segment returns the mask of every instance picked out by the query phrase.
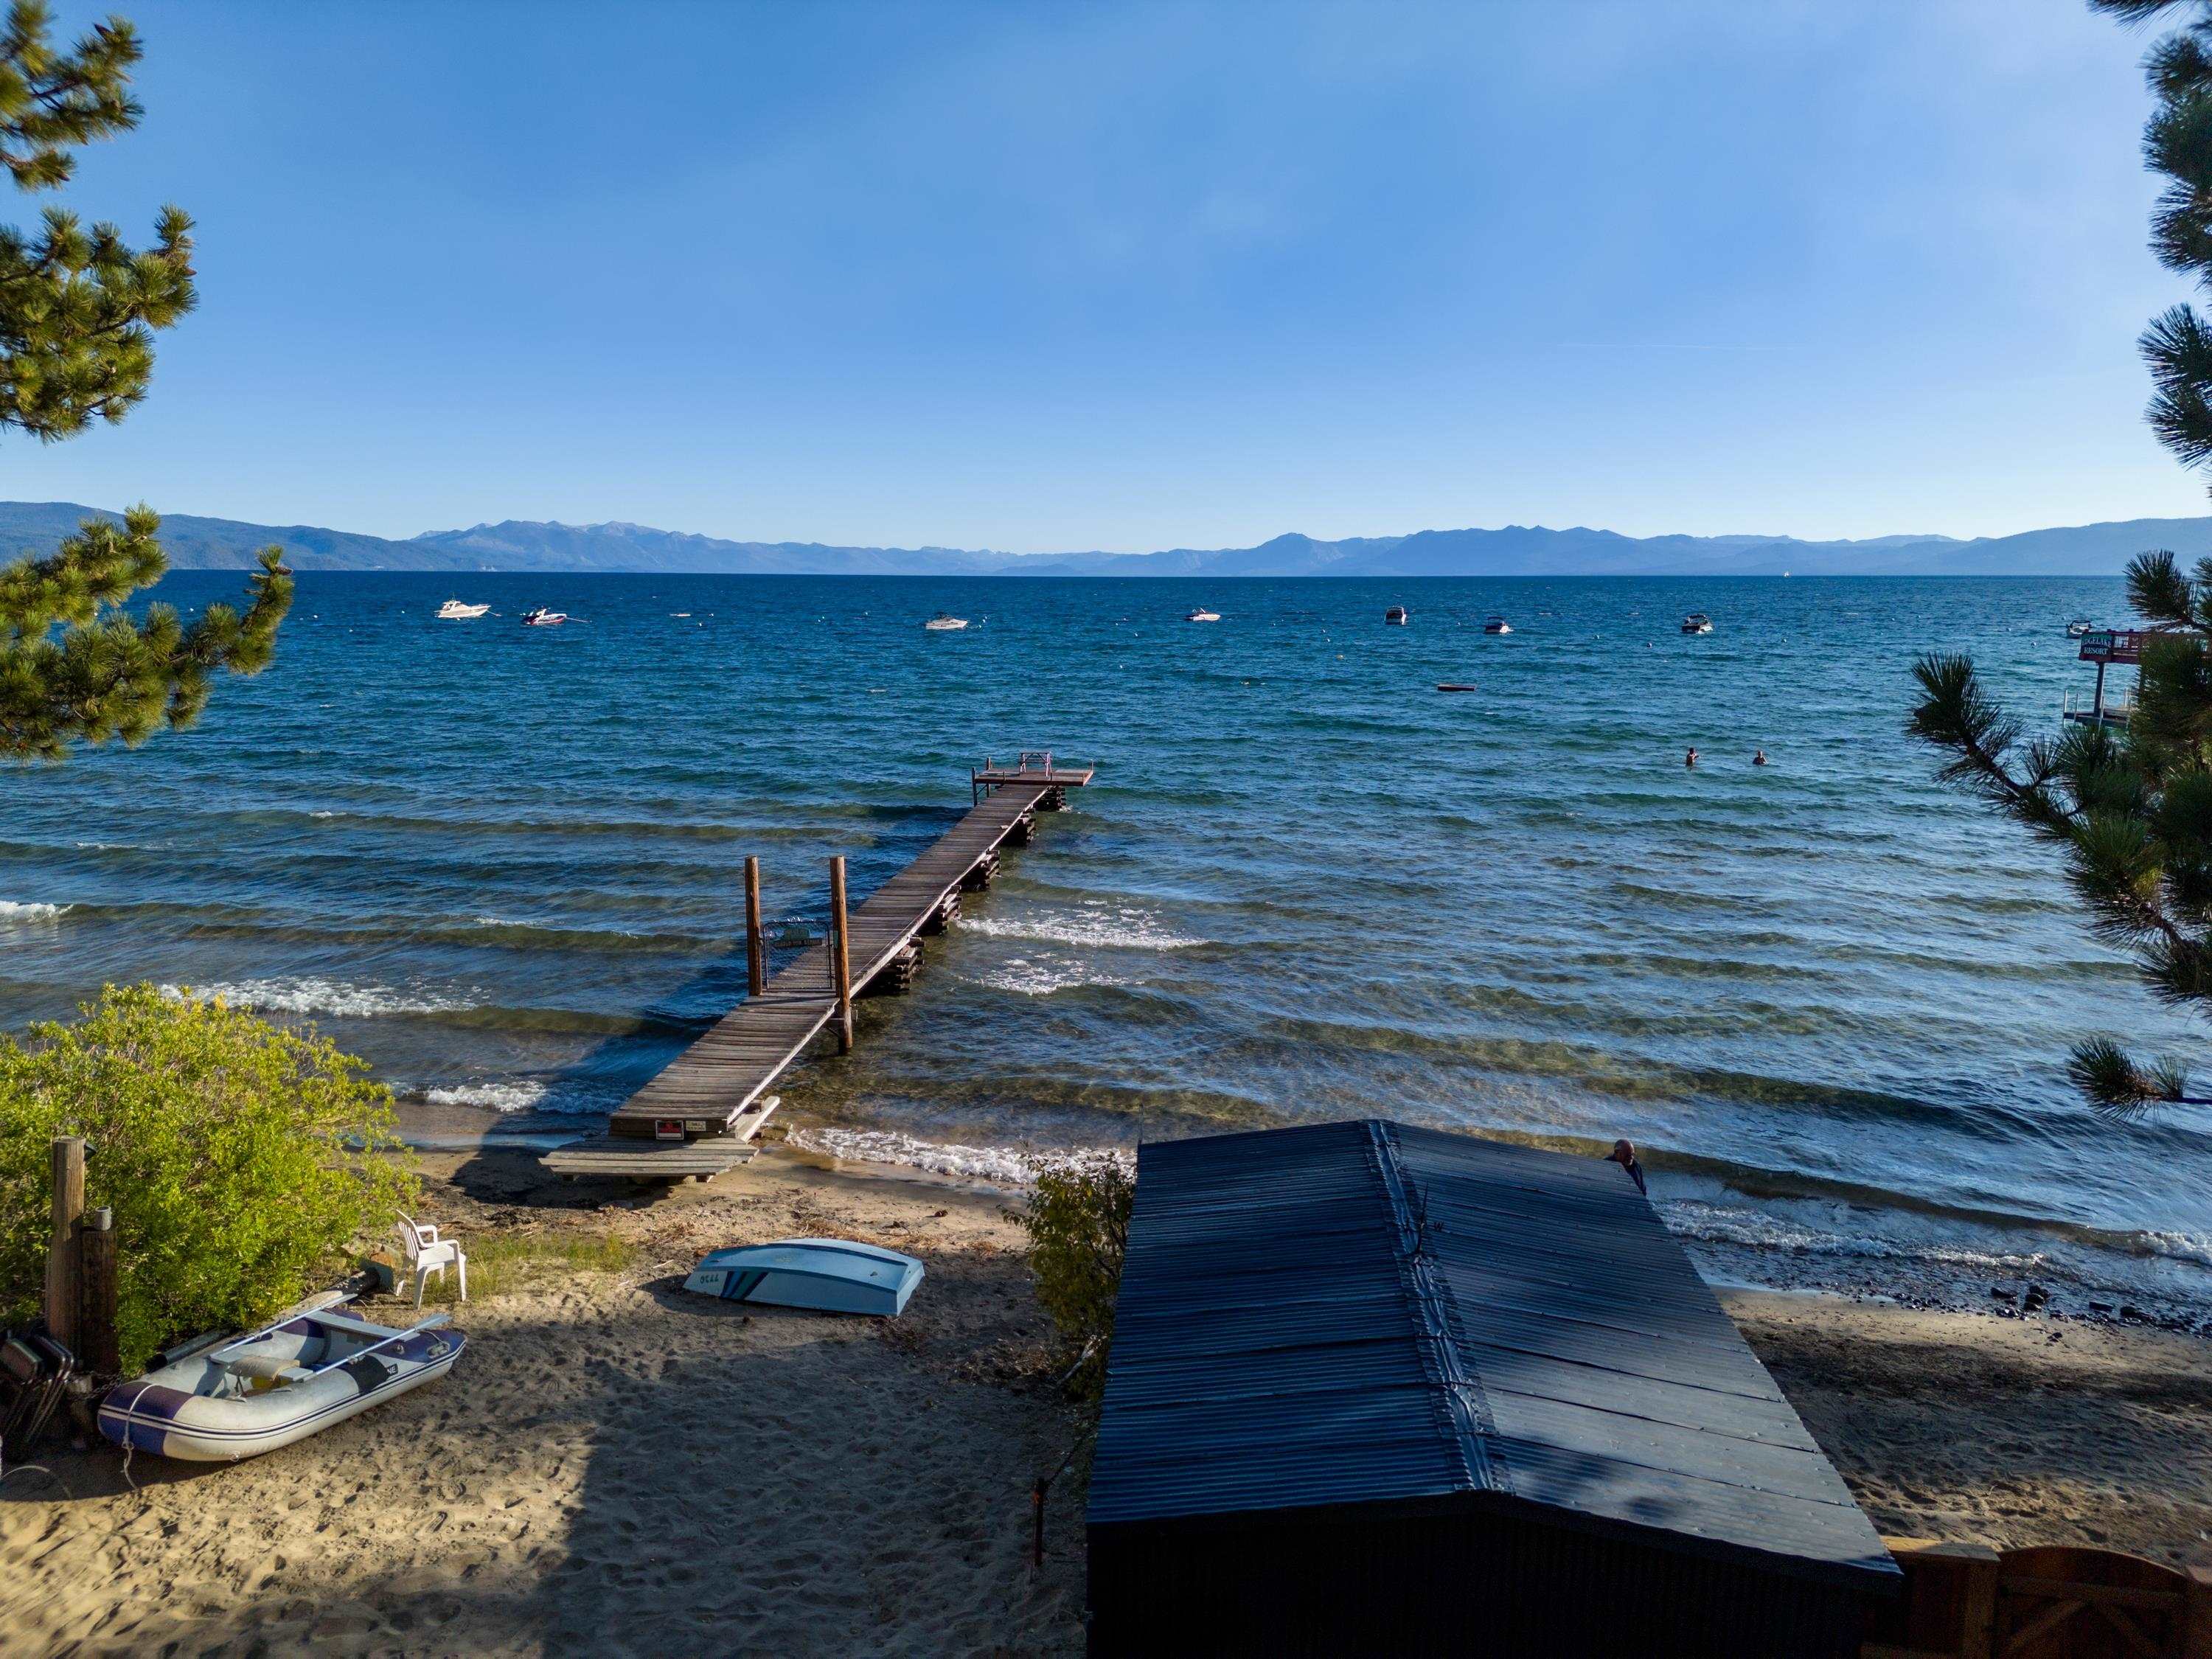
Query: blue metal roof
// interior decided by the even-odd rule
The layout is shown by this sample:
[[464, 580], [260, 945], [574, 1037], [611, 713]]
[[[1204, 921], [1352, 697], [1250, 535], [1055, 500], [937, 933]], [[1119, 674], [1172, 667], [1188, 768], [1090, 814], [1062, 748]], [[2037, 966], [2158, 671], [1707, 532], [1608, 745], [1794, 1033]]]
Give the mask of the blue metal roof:
[[1877, 1534], [1770, 1376], [1627, 1175], [1614, 1164], [1373, 1120], [1149, 1144], [1143, 1146], [1089, 1502], [1092, 1526], [1285, 1509], [1448, 1498], [1556, 1511], [1711, 1553], [1754, 1552], [1783, 1570], [1856, 1582], [1897, 1572]]

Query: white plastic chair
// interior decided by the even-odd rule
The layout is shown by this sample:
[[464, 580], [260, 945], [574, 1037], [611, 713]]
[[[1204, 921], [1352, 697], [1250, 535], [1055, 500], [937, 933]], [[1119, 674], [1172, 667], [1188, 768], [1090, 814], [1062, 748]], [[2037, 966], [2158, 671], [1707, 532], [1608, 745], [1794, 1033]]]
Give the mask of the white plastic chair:
[[466, 1258], [457, 1240], [442, 1239], [435, 1224], [418, 1224], [403, 1212], [395, 1228], [402, 1251], [403, 1276], [412, 1276], [415, 1305], [421, 1307], [427, 1281], [433, 1275], [441, 1276], [448, 1265], [457, 1272], [459, 1302], [465, 1303], [467, 1297]]

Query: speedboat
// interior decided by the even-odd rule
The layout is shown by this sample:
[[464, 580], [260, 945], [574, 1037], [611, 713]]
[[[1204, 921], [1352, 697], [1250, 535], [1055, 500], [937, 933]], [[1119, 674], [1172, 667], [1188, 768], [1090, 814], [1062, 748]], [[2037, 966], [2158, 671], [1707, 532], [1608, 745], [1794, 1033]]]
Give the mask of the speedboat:
[[1709, 617], [1700, 612], [1692, 612], [1685, 617], [1680, 627], [1680, 632], [1685, 635], [1708, 635], [1714, 631], [1714, 625]]
[[540, 606], [526, 611], [521, 618], [522, 625], [536, 627], [562, 625], [569, 619], [567, 614]]
[[1201, 606], [1190, 611], [1186, 618], [1188, 623], [1218, 623], [1221, 618], [1218, 613]]
[[1410, 623], [1410, 612], [1402, 605], [1394, 605], [1387, 609], [1384, 619], [1387, 624], [1407, 625]]
[[233, 1462], [289, 1445], [447, 1374], [462, 1352], [465, 1340], [438, 1314], [401, 1330], [325, 1310], [289, 1317], [242, 1338], [210, 1337], [177, 1352], [155, 1370], [108, 1389], [97, 1411], [100, 1432], [118, 1445], [187, 1462]]
[[1492, 615], [1484, 623], [1484, 632], [1487, 635], [1508, 635], [1513, 632], [1511, 626], [1502, 615]]
[[2094, 624], [2087, 619], [2078, 618], [2069, 623], [2066, 628], [2066, 634], [2069, 638], [2080, 639], [2094, 630]]
[[923, 624], [926, 629], [931, 631], [957, 631], [965, 629], [969, 624], [966, 619], [957, 617], [946, 613], [939, 613]]
[[483, 617], [490, 610], [488, 604], [470, 605], [455, 599], [450, 599], [442, 604], [436, 614], [437, 618], [446, 620], [472, 619]]
[[710, 1251], [683, 1283], [686, 1291], [720, 1299], [766, 1304], [826, 1311], [897, 1316], [925, 1275], [922, 1261], [886, 1249], [842, 1239], [803, 1238]]

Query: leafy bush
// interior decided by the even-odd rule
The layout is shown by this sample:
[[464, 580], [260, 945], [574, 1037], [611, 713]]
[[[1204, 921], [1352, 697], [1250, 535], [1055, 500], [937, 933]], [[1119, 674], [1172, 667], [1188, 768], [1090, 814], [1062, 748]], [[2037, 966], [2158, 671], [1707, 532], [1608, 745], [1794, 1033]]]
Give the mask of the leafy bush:
[[384, 1231], [417, 1190], [415, 1176], [398, 1158], [390, 1091], [368, 1079], [366, 1065], [319, 1037], [276, 1026], [215, 1000], [173, 999], [146, 986], [107, 989], [76, 1024], [39, 1024], [22, 1043], [0, 1036], [0, 1320], [21, 1321], [39, 1308], [50, 1228], [50, 1139], [60, 1133], [88, 1138], [87, 1206], [113, 1209], [118, 1262], [118, 1334], [123, 1365], [134, 1373], [165, 1343], [204, 1331], [247, 1326], [274, 1314], [342, 1269], [348, 1244], [359, 1236]]
[[1102, 1153], [1054, 1161], [1044, 1166], [1021, 1218], [1030, 1243], [1030, 1263], [1038, 1301], [1055, 1324], [1074, 1370], [1070, 1386], [1091, 1398], [1102, 1392], [1134, 1190], [1134, 1175], [1123, 1159]]

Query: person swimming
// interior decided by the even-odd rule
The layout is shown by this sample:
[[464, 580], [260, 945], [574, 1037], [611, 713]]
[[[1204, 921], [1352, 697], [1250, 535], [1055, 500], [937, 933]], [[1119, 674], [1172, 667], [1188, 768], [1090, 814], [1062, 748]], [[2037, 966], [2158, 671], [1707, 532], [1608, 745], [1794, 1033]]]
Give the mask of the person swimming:
[[1752, 763], [1755, 766], [1762, 767], [1769, 764], [1768, 759], [1764, 751], [1763, 748], [1756, 748]]

